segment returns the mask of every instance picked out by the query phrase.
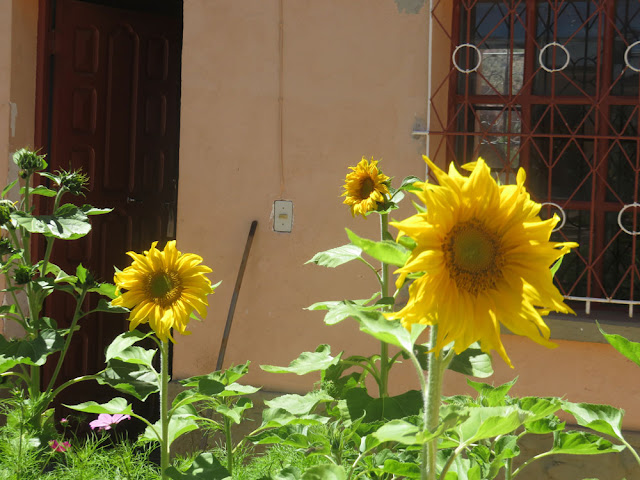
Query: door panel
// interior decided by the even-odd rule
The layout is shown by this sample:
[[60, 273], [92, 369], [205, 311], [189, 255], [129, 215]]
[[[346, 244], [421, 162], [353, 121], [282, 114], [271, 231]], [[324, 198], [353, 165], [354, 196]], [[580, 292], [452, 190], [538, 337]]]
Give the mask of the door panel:
[[[122, 269], [130, 262], [125, 252], [146, 250], [155, 239], [161, 244], [174, 237], [178, 160], [181, 37], [181, 3], [172, 0], [151, 2], [131, 0], [114, 3], [131, 8], [115, 8], [96, 2], [73, 0], [57, 0], [53, 22], [55, 42], [51, 83], [51, 135], [48, 159], [51, 171], [80, 167], [90, 175], [89, 191], [75, 203], [114, 208], [111, 214], [92, 217], [92, 234], [82, 239], [70, 242], [56, 241], [51, 260], [69, 273], [80, 261], [102, 281], [113, 281], [114, 265]], [[81, 328], [73, 342], [59, 383], [72, 377], [97, 371], [104, 366], [104, 350], [114, 337], [127, 328], [126, 317], [101, 314], [81, 320]], [[46, 311], [62, 327], [70, 323], [73, 307], [66, 297], [56, 295], [47, 300]], [[50, 207], [50, 200], [43, 200], [43, 207]], [[86, 309], [98, 299], [89, 299]], [[88, 387], [95, 397], [94, 384]], [[52, 366], [45, 373], [52, 374]], [[79, 399], [75, 390], [74, 401]]]

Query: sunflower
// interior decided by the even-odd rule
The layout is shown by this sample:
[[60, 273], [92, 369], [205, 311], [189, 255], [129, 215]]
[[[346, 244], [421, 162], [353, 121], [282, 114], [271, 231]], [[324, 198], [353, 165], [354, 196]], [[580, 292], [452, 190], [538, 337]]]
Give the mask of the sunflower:
[[344, 188], [345, 192], [341, 195], [346, 197], [343, 203], [350, 206], [352, 215], [360, 214], [364, 217], [369, 212], [377, 209], [379, 203], [383, 203], [385, 199], [384, 195], [389, 195], [388, 183], [390, 178], [378, 171], [377, 161], [372, 160], [370, 164], [364, 156], [357, 166], [353, 167], [349, 167], [352, 171], [346, 175]]
[[417, 214], [401, 222], [391, 223], [404, 235], [416, 240], [416, 246], [404, 267], [397, 269], [399, 287], [410, 273], [420, 275], [410, 286], [408, 304], [399, 311], [386, 315], [391, 319], [399, 319], [407, 329], [414, 323], [439, 325], [435, 348], [436, 353], [453, 341], [455, 353], [460, 353], [478, 340], [484, 352], [497, 351], [507, 364], [512, 365], [500, 339], [500, 323], [516, 334], [526, 336], [550, 349], [557, 345], [549, 341], [550, 330], [541, 317], [551, 311], [574, 313], [565, 303], [562, 296], [553, 284], [550, 266], [578, 244], [572, 242], [558, 243], [549, 241], [550, 234], [560, 219], [556, 216], [544, 221], [538, 216], [541, 205], [531, 200], [524, 186], [525, 172], [520, 168], [514, 185], [499, 186], [491, 176], [490, 169], [481, 158], [472, 165], [470, 177], [462, 176], [451, 163], [448, 175], [425, 157], [440, 185], [421, 183], [422, 191], [416, 194], [426, 205], [426, 212]]
[[196, 310], [201, 317], [206, 317], [207, 295], [212, 292], [210, 280], [204, 275], [213, 270], [201, 264], [203, 258], [194, 254], [183, 254], [177, 250], [175, 241], [169, 241], [162, 252], [156, 248], [157, 242], [152, 243], [150, 250], [141, 255], [134, 252], [126, 252], [134, 260], [130, 266], [116, 273], [114, 278], [118, 293], [122, 289], [128, 290], [110, 302], [114, 305], [132, 309], [129, 318], [131, 331], [142, 323], [148, 323], [160, 340], [165, 341], [169, 338], [173, 341], [170, 329], [174, 328], [184, 335], [192, 312]]

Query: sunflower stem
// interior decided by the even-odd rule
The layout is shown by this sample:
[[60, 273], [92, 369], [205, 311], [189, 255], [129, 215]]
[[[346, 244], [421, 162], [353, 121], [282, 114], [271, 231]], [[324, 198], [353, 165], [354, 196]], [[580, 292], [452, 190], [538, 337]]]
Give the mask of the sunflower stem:
[[[423, 388], [424, 414], [423, 420], [424, 426], [428, 432], [433, 432], [437, 428], [439, 421], [439, 413], [441, 401], [442, 385], [444, 370], [442, 367], [442, 357], [441, 352], [435, 353], [434, 348], [436, 344], [437, 336], [437, 325], [430, 327], [430, 334], [428, 360], [428, 367], [426, 387], [426, 392]], [[422, 480], [437, 480], [436, 468], [437, 446], [437, 437], [423, 444], [422, 454], [421, 477]]]
[[[381, 398], [388, 397], [388, 382], [390, 366], [389, 362], [388, 345], [385, 341], [381, 341], [381, 358], [380, 371], [379, 394]], [[382, 300], [389, 296], [389, 265], [383, 261], [381, 264], [381, 292]], [[388, 214], [383, 212], [380, 217], [381, 240], [385, 240], [388, 235]], [[383, 306], [383, 310], [387, 310], [387, 308]]]
[[168, 368], [168, 362], [169, 350], [167, 341], [163, 340], [161, 344], [161, 381], [160, 400], [161, 442], [161, 478], [165, 480], [169, 478], [166, 473], [169, 466], [169, 454], [170, 456], [168, 433], [169, 422], [168, 411], [168, 383], [169, 379]]
[[55, 384], [56, 380], [61, 368], [65, 357], [70, 345], [73, 334], [79, 319], [81, 318], [81, 307], [87, 293], [86, 285], [82, 290], [80, 295], [76, 300], [76, 305], [72, 321], [68, 333], [66, 337], [64, 346], [61, 352], [53, 374], [48, 385], [47, 391], [51, 391]]

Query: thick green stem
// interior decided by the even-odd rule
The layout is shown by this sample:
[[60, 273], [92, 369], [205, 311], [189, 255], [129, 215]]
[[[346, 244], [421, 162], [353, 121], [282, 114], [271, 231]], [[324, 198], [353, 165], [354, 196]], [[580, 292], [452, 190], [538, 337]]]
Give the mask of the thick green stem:
[[224, 427], [226, 447], [227, 457], [227, 469], [230, 476], [233, 477], [233, 471], [234, 467], [233, 454], [234, 449], [233, 448], [231, 429], [231, 421], [225, 415], [224, 420]]
[[69, 331], [66, 337], [64, 346], [61, 352], [53, 374], [48, 385], [47, 390], [51, 390], [54, 386], [58, 375], [62, 366], [65, 357], [70, 345], [72, 337], [79, 319], [80, 317], [81, 307], [87, 293], [86, 289], [83, 289], [77, 301], [72, 322], [70, 326]]
[[634, 457], [638, 464], [640, 465], [640, 457], [636, 451], [624, 438], [620, 438], [623, 443], [631, 453]]
[[[433, 351], [436, 344], [437, 334], [437, 326], [435, 325], [430, 328], [430, 333], [428, 361], [428, 372], [427, 389], [423, 393], [424, 404], [423, 421], [427, 431], [432, 432], [436, 429], [439, 423], [439, 413], [441, 401], [442, 383], [444, 370], [442, 367], [442, 360], [441, 351], [436, 354]], [[436, 480], [437, 476], [436, 469], [437, 445], [437, 437], [423, 444], [422, 455], [422, 469], [421, 476], [422, 480]]]
[[166, 471], [169, 467], [169, 462], [170, 454], [168, 432], [169, 423], [168, 408], [168, 391], [169, 375], [168, 370], [169, 364], [168, 360], [169, 354], [169, 347], [167, 341], [162, 341], [161, 348], [161, 377], [160, 404], [161, 438], [161, 478], [165, 480], [169, 478], [166, 474]]
[[[380, 371], [379, 394], [381, 398], [388, 397], [388, 382], [390, 366], [389, 361], [388, 344], [382, 340], [381, 345], [381, 358]], [[389, 265], [382, 261], [381, 268], [381, 294], [383, 299], [389, 296]], [[388, 214], [380, 214], [381, 238], [384, 241], [388, 235]]]

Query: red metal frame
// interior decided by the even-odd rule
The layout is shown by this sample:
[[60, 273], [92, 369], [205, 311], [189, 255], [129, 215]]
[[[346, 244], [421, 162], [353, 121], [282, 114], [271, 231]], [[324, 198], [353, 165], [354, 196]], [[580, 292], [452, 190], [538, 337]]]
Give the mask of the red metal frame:
[[[434, 86], [431, 102], [435, 121], [429, 130], [435, 147], [434, 155], [462, 163], [474, 160], [480, 148], [504, 162], [494, 171], [507, 181], [513, 181], [519, 165], [528, 170], [530, 186], [546, 184], [546, 188], [531, 192], [538, 201], [558, 204], [572, 218], [556, 235], [559, 240], [578, 240], [582, 244], [569, 271], [559, 276], [558, 285], [566, 296], [583, 298], [586, 302], [616, 300], [632, 305], [640, 300], [640, 272], [636, 261], [637, 240], [620, 229], [612, 214], [629, 205], [640, 203], [640, 140], [638, 133], [640, 110], [640, 75], [624, 63], [620, 72], [614, 71], [614, 55], [620, 55], [620, 46], [627, 47], [640, 37], [640, 6], [636, 0], [596, 0], [579, 2], [564, 0], [454, 0], [450, 33], [452, 54], [458, 45], [468, 43], [487, 53], [497, 41], [508, 60], [504, 75], [506, 88], [494, 85], [484, 57], [481, 68], [473, 74], [459, 72], [451, 62], [446, 78]], [[570, 51], [584, 50], [582, 59], [576, 56], [565, 70], [547, 73], [539, 63], [538, 54], [549, 42], [557, 42]], [[638, 231], [640, 208], [633, 206], [624, 216], [628, 230]], [[629, 105], [630, 115], [619, 130], [612, 120], [613, 110]], [[560, 172], [572, 172], [578, 164], [586, 171], [578, 180], [558, 176]], [[555, 67], [562, 63], [561, 47], [550, 47], [550, 60]], [[519, 41], [524, 43], [523, 68], [517, 72], [515, 61]], [[463, 67], [470, 68], [477, 61], [461, 51], [456, 59]], [[625, 192], [617, 191], [611, 180], [613, 175], [625, 175]], [[635, 92], [627, 95], [618, 95], [623, 80], [635, 83]], [[618, 18], [615, 8], [626, 6], [637, 13], [631, 18]], [[438, 96], [447, 95], [447, 112], [437, 112]], [[482, 123], [481, 109], [491, 105], [493, 118]], [[438, 13], [440, 2], [431, 11], [437, 26], [446, 28]], [[549, 172], [546, 178], [535, 178], [541, 173], [533, 168], [535, 161]], [[522, 74], [522, 86], [515, 92], [513, 77]], [[578, 27], [566, 21], [567, 15], [582, 22]], [[491, 93], [478, 95], [476, 88], [480, 84]], [[482, 11], [486, 13], [485, 21], [474, 17]], [[584, 106], [581, 118], [573, 111]], [[490, 17], [494, 19], [492, 25], [482, 24]], [[546, 215], [552, 214], [552, 207], [546, 206]], [[580, 198], [585, 188], [589, 198]], [[516, 38], [515, 29], [525, 33]], [[634, 146], [629, 152], [622, 144]], [[503, 144], [489, 143], [498, 138]], [[545, 88], [544, 95], [540, 90], [541, 81]], [[549, 24], [540, 15], [544, 12]], [[481, 25], [483, 34], [477, 35]]]

